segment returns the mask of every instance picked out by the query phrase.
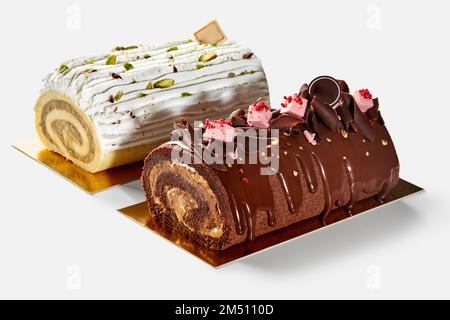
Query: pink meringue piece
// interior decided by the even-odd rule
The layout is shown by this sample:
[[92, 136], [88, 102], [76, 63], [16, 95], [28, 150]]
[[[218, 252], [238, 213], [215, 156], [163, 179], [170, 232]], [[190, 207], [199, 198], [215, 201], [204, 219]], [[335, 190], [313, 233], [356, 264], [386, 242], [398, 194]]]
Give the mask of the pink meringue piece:
[[308, 100], [301, 97], [297, 94], [293, 94], [292, 96], [284, 96], [285, 102], [281, 104], [282, 106], [281, 113], [287, 113], [298, 116], [302, 118], [304, 117], [308, 101]]
[[235, 129], [231, 125], [231, 121], [222, 119], [220, 120], [205, 120], [205, 127], [206, 129], [203, 135], [204, 139], [213, 139], [226, 142], [232, 142], [235, 136]]
[[272, 117], [272, 114], [269, 108], [263, 101], [259, 101], [249, 106], [247, 117], [247, 123], [251, 126], [258, 128], [267, 128], [269, 127], [269, 123]]
[[303, 133], [308, 142], [313, 145], [316, 145], [317, 143], [314, 138], [315, 138], [315, 133], [310, 133], [309, 131], [305, 130], [304, 129]]
[[361, 89], [357, 91], [356, 91], [353, 96], [356, 103], [360, 110], [365, 113], [367, 110], [374, 106], [373, 100], [372, 99], [372, 95], [368, 89]]

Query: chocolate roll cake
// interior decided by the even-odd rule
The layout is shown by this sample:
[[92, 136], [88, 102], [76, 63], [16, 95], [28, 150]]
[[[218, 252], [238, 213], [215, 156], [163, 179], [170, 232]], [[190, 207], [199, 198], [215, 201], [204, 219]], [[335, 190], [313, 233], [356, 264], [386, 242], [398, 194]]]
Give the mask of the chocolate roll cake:
[[[173, 228], [193, 240], [210, 249], [220, 250], [315, 216], [320, 216], [325, 225], [330, 211], [339, 207], [345, 207], [349, 215], [355, 202], [371, 197], [383, 200], [399, 181], [399, 163], [393, 143], [379, 111], [378, 98], [373, 99], [368, 89], [362, 89], [350, 94], [346, 82], [326, 76], [315, 78], [309, 85], [303, 85], [299, 93], [286, 97], [280, 109], [272, 110], [262, 101], [258, 101], [250, 106], [248, 110], [236, 110], [228, 119], [208, 121], [194, 129], [185, 119], [177, 122], [172, 141], [164, 144], [151, 152], [145, 161], [142, 180], [149, 208], [149, 214], [159, 223]], [[238, 139], [253, 129], [258, 141], [267, 140], [264, 148], [257, 146], [258, 159], [276, 159], [278, 166], [259, 160], [255, 163], [248, 161], [252, 152], [246, 145], [242, 148], [242, 141], [249, 143], [251, 135], [243, 139]], [[220, 153], [216, 147], [223, 145], [227, 151]], [[215, 162], [205, 159], [205, 155], [211, 155]], [[181, 138], [186, 132], [189, 139]], [[262, 174], [264, 168], [270, 169]]]
[[268, 97], [269, 93], [265, 74], [260, 61], [250, 49], [225, 39], [219, 43], [209, 44], [205, 42], [186, 40], [146, 46], [117, 47], [110, 52], [103, 54], [74, 59], [64, 62], [44, 79], [44, 88], [35, 106], [35, 123], [37, 132], [41, 140], [48, 149], [60, 154], [85, 170], [95, 172], [144, 159], [152, 147], [166, 141], [172, 128], [172, 123], [181, 116], [193, 120], [227, 116], [233, 109], [245, 107], [251, 101], [261, 96]]

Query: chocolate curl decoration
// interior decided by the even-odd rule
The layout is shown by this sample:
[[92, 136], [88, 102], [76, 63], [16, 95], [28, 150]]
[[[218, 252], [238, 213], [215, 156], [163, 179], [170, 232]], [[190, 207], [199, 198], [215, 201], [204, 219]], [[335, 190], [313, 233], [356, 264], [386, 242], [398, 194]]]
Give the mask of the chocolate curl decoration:
[[321, 141], [321, 137], [318, 124], [318, 120], [315, 113], [310, 105], [309, 104], [306, 111], [307, 123], [307, 129], [308, 131], [316, 134], [315, 139], [319, 144]]
[[310, 96], [308, 91], [309, 87], [306, 83], [302, 85], [299, 91], [299, 93], [300, 97], [306, 99], [306, 100], [310, 100]]
[[344, 80], [337, 80], [338, 83], [341, 88], [342, 92], [347, 93], [349, 93], [349, 88], [347, 84]]
[[[197, 152], [197, 149], [194, 144], [195, 136], [195, 131], [193, 126], [187, 121], [183, 118], [178, 119], [180, 120], [174, 122], [174, 130], [171, 134], [171, 141], [177, 141], [185, 145], [189, 150], [191, 154], [191, 163], [195, 163], [195, 158], [196, 156], [202, 159], [202, 154]], [[188, 132], [190, 136], [190, 140], [189, 142], [184, 139], [183, 131]], [[203, 140], [199, 145], [202, 150], [205, 148]]]
[[[179, 120], [174, 122], [174, 127], [175, 131], [186, 130], [188, 131], [191, 139], [190, 143], [192, 147], [194, 140], [194, 129], [190, 123], [186, 120], [184, 118], [180, 118]], [[175, 133], [176, 132], [172, 133], [172, 140]], [[177, 138], [181, 138], [183, 136], [180, 136]]]
[[248, 126], [246, 118], [246, 112], [242, 109], [237, 109], [230, 114], [230, 118], [232, 126], [235, 127], [246, 127]]
[[315, 95], [312, 100], [311, 104], [315, 112], [319, 118], [329, 129], [333, 131], [337, 131], [339, 127], [343, 126], [342, 125], [337, 117], [335, 110], [328, 105], [324, 103], [322, 103]]
[[375, 141], [375, 132], [373, 128], [369, 123], [369, 121], [367, 117], [359, 108], [355, 103], [353, 98], [351, 95], [347, 95], [350, 97], [349, 107], [350, 111], [353, 116], [353, 123], [351, 124], [355, 131], [360, 133], [364, 136], [371, 141]]
[[300, 125], [305, 124], [307, 124], [305, 120], [297, 116], [291, 114], [285, 113], [280, 115], [271, 121], [270, 128], [273, 129], [287, 130], [291, 131], [296, 130], [300, 131]]
[[379, 111], [379, 105], [378, 98], [374, 98], [376, 99], [373, 99], [373, 107], [369, 108], [366, 112], [367, 117], [371, 120], [373, 121], [378, 120], [380, 114]]
[[348, 130], [350, 126], [353, 122], [354, 120], [350, 109], [350, 105], [353, 103], [353, 99], [351, 95], [347, 93], [343, 93], [340, 104], [336, 109], [336, 111], [341, 118], [341, 120], [346, 130]]
[[374, 98], [376, 99], [373, 99], [374, 105], [374, 107], [366, 111], [366, 115], [369, 110], [373, 109], [377, 110], [376, 117], [377, 118], [373, 120], [378, 120], [379, 124], [383, 126], [385, 125], [385, 123], [381, 115], [381, 112], [379, 110], [379, 103], [378, 98]]
[[271, 120], [272, 118], [272, 120], [276, 118], [281, 114], [281, 110], [279, 109], [274, 109], [276, 110], [271, 110], [272, 114]]

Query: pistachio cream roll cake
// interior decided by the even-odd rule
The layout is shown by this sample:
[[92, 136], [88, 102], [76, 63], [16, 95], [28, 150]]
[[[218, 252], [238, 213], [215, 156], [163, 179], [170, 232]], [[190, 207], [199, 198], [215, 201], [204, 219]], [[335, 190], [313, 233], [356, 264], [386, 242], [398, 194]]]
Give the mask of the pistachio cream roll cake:
[[223, 117], [235, 109], [247, 107], [248, 103], [262, 97], [268, 100], [269, 92], [265, 74], [260, 61], [251, 50], [228, 40], [215, 44], [187, 40], [147, 46], [118, 47], [109, 53], [69, 60], [63, 63], [44, 79], [44, 87], [35, 107], [35, 124], [39, 137], [48, 149], [58, 153], [87, 171], [95, 172], [144, 159], [152, 147], [168, 139], [174, 120], [182, 117], [189, 121]]

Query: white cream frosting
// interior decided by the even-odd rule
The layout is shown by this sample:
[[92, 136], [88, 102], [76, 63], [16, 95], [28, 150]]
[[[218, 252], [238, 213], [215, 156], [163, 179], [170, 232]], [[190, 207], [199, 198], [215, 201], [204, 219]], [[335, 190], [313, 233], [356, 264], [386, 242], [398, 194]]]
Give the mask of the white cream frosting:
[[[242, 57], [253, 51], [230, 41], [221, 45], [214, 46], [191, 41], [178, 41], [148, 46], [139, 46], [135, 49], [115, 51], [106, 54], [74, 59], [64, 62], [65, 71], [61, 72], [57, 69], [44, 79], [45, 86], [44, 90], [59, 90], [69, 95], [92, 120], [97, 131], [103, 152], [109, 152], [116, 149], [157, 142], [167, 137], [172, 128], [172, 122], [181, 117], [191, 120], [223, 117], [236, 108], [246, 108], [258, 98], [263, 97], [269, 102], [269, 93], [265, 74], [259, 59], [253, 55], [248, 60]], [[164, 79], [174, 80], [174, 85], [168, 88], [145, 89], [150, 82], [154, 83]], [[206, 62], [198, 62], [201, 56], [212, 51], [218, 54], [216, 58]], [[124, 93], [119, 101], [110, 102], [110, 97], [115, 95], [120, 91]], [[112, 55], [116, 56], [116, 64], [106, 65], [107, 58]], [[124, 67], [124, 63], [131, 63], [134, 67], [127, 71]], [[112, 72], [120, 75], [122, 79], [113, 79]], [[186, 91], [191, 96], [182, 96]], [[178, 71], [174, 73], [174, 65]], [[174, 51], [167, 50], [176, 47]], [[229, 77], [232, 72], [235, 77]]]

